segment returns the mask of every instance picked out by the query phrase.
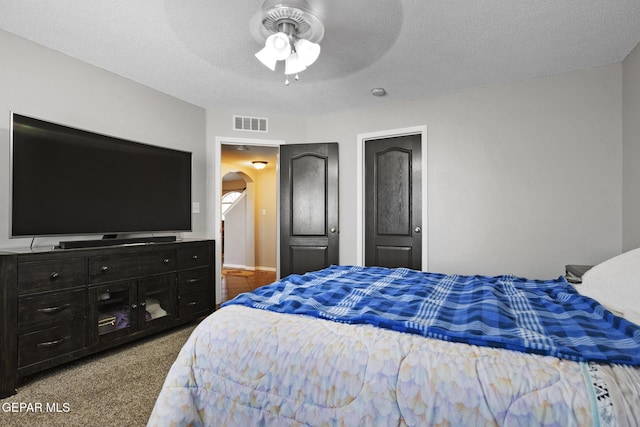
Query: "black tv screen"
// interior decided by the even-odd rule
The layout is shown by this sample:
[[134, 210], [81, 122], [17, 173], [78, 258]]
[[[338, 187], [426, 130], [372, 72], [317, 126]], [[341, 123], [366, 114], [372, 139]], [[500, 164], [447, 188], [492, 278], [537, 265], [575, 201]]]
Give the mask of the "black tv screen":
[[191, 231], [191, 153], [144, 144], [90, 132], [12, 113], [11, 148], [11, 237], [92, 234], [106, 234], [181, 231]]

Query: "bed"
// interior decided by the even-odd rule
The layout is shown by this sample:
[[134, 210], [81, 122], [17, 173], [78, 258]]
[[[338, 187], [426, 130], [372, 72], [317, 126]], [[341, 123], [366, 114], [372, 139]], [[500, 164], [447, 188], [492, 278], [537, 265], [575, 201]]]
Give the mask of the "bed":
[[448, 275], [378, 267], [332, 266], [327, 269], [288, 277], [224, 303], [222, 308], [201, 322], [180, 352], [167, 377], [149, 420], [149, 425], [236, 426], [368, 425], [393, 426], [451, 425], [558, 426], [610, 426], [640, 425], [640, 327], [587, 296], [581, 294], [561, 277], [555, 280], [529, 280], [508, 275], [492, 277]]

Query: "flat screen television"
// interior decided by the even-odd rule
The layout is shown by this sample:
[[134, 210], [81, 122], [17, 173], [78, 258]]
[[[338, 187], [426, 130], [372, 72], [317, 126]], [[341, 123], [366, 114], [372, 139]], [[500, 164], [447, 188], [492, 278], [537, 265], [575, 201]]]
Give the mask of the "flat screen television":
[[191, 231], [191, 192], [192, 164], [191, 153], [136, 142], [87, 131], [17, 114], [11, 112], [11, 174], [10, 237], [31, 237], [69, 235], [170, 232]]

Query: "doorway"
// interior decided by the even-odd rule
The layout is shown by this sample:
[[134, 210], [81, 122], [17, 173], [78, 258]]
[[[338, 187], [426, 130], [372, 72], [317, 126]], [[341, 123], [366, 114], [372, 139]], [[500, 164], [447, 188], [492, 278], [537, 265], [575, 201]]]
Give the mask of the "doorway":
[[[241, 170], [232, 170], [225, 173], [222, 178], [222, 196], [221, 201], [222, 216], [220, 245], [222, 253], [222, 263], [223, 269], [232, 268], [250, 270], [256, 270], [255, 231], [256, 226], [255, 215], [255, 182], [251, 177]], [[225, 159], [225, 150], [223, 145], [222, 163], [232, 167]], [[232, 243], [227, 246], [227, 242]]]
[[[254, 281], [261, 271], [268, 271], [272, 277], [277, 277], [278, 243], [279, 228], [277, 220], [279, 214], [278, 197], [277, 170], [279, 147], [285, 141], [251, 139], [247, 138], [216, 137], [213, 144], [208, 145], [207, 155], [208, 171], [212, 172], [207, 178], [208, 205], [213, 207], [213, 218], [207, 219], [208, 233], [216, 242], [216, 303], [219, 304], [228, 297], [223, 286], [223, 245], [228, 242], [228, 238], [223, 239], [222, 207], [223, 185], [223, 176], [231, 172], [242, 172], [251, 178], [250, 186], [253, 186], [254, 200], [251, 210], [255, 215], [253, 236], [251, 242], [255, 248], [253, 261], [242, 261], [228, 269], [239, 273], [234, 276], [235, 281], [239, 276], [246, 282]], [[266, 161], [267, 165], [261, 170], [256, 170], [251, 161]], [[273, 177], [272, 189], [264, 187], [264, 175]], [[276, 261], [270, 262], [260, 255], [268, 252]], [[232, 156], [229, 152], [235, 152]], [[241, 150], [236, 149], [241, 146]]]

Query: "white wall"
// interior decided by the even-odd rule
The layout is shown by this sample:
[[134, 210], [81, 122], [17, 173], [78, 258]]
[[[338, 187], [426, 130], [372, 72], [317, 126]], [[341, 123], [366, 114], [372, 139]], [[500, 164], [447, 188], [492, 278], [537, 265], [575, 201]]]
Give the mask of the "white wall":
[[620, 252], [621, 244], [622, 167], [621, 160], [621, 63], [597, 68], [511, 84], [473, 89], [431, 98], [308, 118], [308, 142], [335, 141], [340, 142], [340, 263], [353, 264], [356, 258], [355, 226], [356, 186], [355, 167], [357, 134], [422, 125], [427, 125], [429, 270], [465, 274], [496, 274], [509, 273], [535, 278], [556, 277], [564, 273], [564, 265], [569, 263], [590, 264]]
[[631, 250], [640, 246], [640, 43], [628, 56], [623, 63], [623, 84], [622, 88], [623, 100], [623, 201], [623, 209], [622, 213], [623, 223], [623, 251]]
[[[0, 55], [2, 62], [0, 69], [0, 248], [29, 246], [31, 239], [9, 239], [9, 148], [10, 142], [9, 131], [10, 111], [97, 132], [141, 142], [193, 152], [193, 201], [205, 200], [206, 153], [206, 117], [205, 110], [57, 52], [40, 46], [0, 30]], [[193, 233], [184, 233], [185, 237], [205, 237], [205, 214], [193, 215]], [[34, 246], [49, 246], [61, 240], [60, 238], [38, 238]]]
[[508, 272], [531, 277], [553, 277], [562, 273], [564, 263], [594, 263], [620, 252], [623, 245], [622, 108], [624, 96], [624, 183], [625, 248], [636, 246], [640, 235], [635, 194], [639, 194], [634, 156], [638, 157], [638, 95], [634, 95], [639, 72], [637, 50], [623, 63], [511, 84], [466, 90], [433, 98], [292, 120], [286, 117], [271, 117], [268, 135], [232, 131], [232, 115], [247, 112], [202, 109], [1, 31], [0, 50], [4, 63], [0, 69], [0, 201], [0, 247], [27, 246], [31, 240], [8, 240], [9, 154], [9, 110], [128, 139], [187, 150], [194, 153], [193, 200], [201, 203], [201, 214], [194, 216], [194, 236], [214, 237], [213, 198], [219, 196], [211, 178], [219, 160], [211, 154], [216, 136], [283, 140], [287, 142], [340, 142], [340, 263], [355, 263], [355, 171], [357, 134], [422, 125], [427, 125], [429, 270], [470, 274], [496, 274]]
[[230, 268], [242, 268], [253, 267], [253, 262], [247, 259], [247, 248], [246, 244], [247, 224], [247, 198], [246, 193], [225, 213], [224, 230], [224, 238], [225, 242], [224, 255], [224, 265]]
[[276, 257], [278, 244], [277, 233], [278, 216], [277, 215], [278, 194], [277, 189], [277, 168], [267, 168], [257, 172], [256, 189], [256, 210], [255, 214], [256, 228], [256, 268], [264, 270], [277, 271], [277, 261]]

